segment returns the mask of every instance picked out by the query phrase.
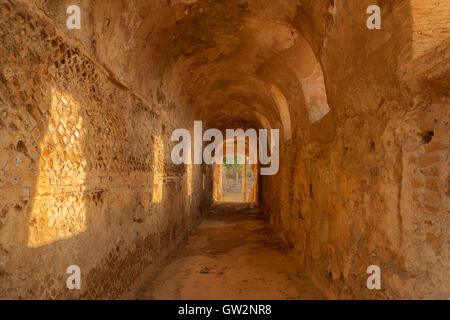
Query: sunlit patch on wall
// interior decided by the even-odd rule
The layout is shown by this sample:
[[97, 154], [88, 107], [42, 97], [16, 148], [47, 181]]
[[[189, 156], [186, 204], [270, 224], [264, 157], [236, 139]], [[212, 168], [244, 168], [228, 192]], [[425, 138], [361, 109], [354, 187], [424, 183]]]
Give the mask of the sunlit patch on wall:
[[28, 247], [39, 247], [60, 240], [70, 238], [86, 230], [86, 207], [82, 195], [86, 180], [86, 156], [83, 149], [85, 130], [79, 103], [70, 95], [53, 88], [47, 129], [40, 144], [41, 155], [38, 166], [38, 173], [29, 224]]
[[329, 113], [330, 109], [328, 104], [324, 80], [322, 70], [319, 63], [316, 63], [313, 73], [309, 76], [301, 80], [302, 85], [303, 93], [305, 97], [305, 101], [309, 116], [309, 119], [311, 123], [317, 122]]
[[291, 137], [291, 123], [289, 107], [288, 103], [284, 95], [276, 86], [272, 85], [271, 86], [270, 90], [271, 88], [272, 97], [275, 102], [277, 106], [282, 124], [284, 140], [286, 141], [290, 139]]
[[192, 188], [193, 170], [193, 165], [189, 164], [187, 165], [186, 166], [186, 182], [187, 196], [190, 197], [192, 193]]
[[154, 163], [153, 178], [152, 199], [152, 203], [161, 203], [163, 194], [163, 181], [164, 159], [164, 145], [161, 136], [156, 136], [154, 141], [153, 158]]

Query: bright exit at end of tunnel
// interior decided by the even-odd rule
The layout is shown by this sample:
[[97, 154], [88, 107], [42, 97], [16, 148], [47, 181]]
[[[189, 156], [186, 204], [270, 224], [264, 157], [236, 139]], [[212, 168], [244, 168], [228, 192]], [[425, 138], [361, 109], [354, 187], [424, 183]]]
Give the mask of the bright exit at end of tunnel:
[[[244, 132], [243, 129], [226, 129], [226, 140], [224, 143], [222, 131], [218, 129], [212, 128], [206, 130], [202, 135], [203, 121], [194, 121], [193, 160], [191, 155], [192, 145], [192, 141], [190, 131], [186, 129], [178, 129], [174, 130], [171, 137], [172, 141], [182, 141], [173, 147], [171, 155], [172, 162], [175, 164], [200, 164], [204, 163], [209, 165], [216, 164], [222, 164], [225, 159], [227, 165], [236, 163], [241, 164], [269, 164], [269, 168], [261, 168], [260, 175], [273, 175], [277, 173], [279, 169], [279, 129], [271, 129], [270, 144], [271, 156], [268, 155], [268, 138], [267, 129], [259, 129], [259, 138], [256, 130], [251, 128]], [[213, 141], [208, 145], [203, 149], [203, 141]], [[239, 153], [242, 157], [233, 157]]]
[[[308, 307], [316, 315], [324, 310], [347, 312], [360, 303], [329, 300], [374, 300], [367, 309], [376, 313], [381, 300], [448, 300], [450, 296], [450, 177], [449, 173], [450, 63], [450, 0], [0, 0], [0, 300], [127, 300], [103, 309], [116, 314], [147, 308], [141, 312], [160, 311], [168, 318], [186, 319], [255, 317], [259, 319], [299, 318]], [[15, 313], [31, 308], [13, 308]]]

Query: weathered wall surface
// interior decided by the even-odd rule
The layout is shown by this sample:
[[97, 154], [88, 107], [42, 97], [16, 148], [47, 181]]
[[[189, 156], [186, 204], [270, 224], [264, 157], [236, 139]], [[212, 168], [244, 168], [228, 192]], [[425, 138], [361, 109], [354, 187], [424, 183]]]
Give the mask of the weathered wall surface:
[[[421, 42], [412, 30], [414, 15], [419, 13], [406, 2], [379, 2], [382, 9], [382, 31], [370, 31], [365, 28], [365, 9], [374, 1], [303, 1], [294, 23], [308, 40], [322, 64], [331, 112], [323, 119], [313, 124], [307, 124], [299, 110], [304, 110], [305, 102], [298, 99], [289, 99], [293, 124], [293, 138], [282, 146], [280, 172], [276, 177], [263, 177], [261, 200], [273, 223], [288, 242], [296, 248], [300, 261], [322, 290], [334, 298], [433, 298], [448, 299], [450, 290], [449, 231], [448, 150], [449, 146], [448, 125], [450, 102], [447, 89], [449, 52], [441, 33], [432, 32], [436, 41]], [[366, 268], [371, 265], [379, 265], [382, 273], [382, 290], [368, 290]], [[441, 47], [422, 53], [432, 55], [418, 63], [411, 60], [419, 47], [427, 51], [432, 42]], [[448, 18], [448, 7], [444, 0], [428, 19], [435, 21], [438, 13]]]
[[[145, 267], [156, 265], [189, 229], [200, 213], [199, 208], [202, 198], [202, 172], [199, 166], [173, 167], [170, 157], [171, 148], [170, 135], [174, 128], [189, 128], [193, 125], [188, 116], [180, 117], [180, 109], [167, 98], [160, 96], [157, 102], [147, 103], [117, 82], [70, 40], [56, 30], [50, 21], [39, 18], [37, 14], [20, 5], [14, 5], [1, 1], [0, 6], [0, 183], [0, 298], [113, 298], [122, 293]], [[82, 290], [69, 291], [66, 287], [66, 268], [71, 265], [79, 265], [82, 275]], [[163, 107], [167, 110], [162, 115], [159, 109]]]
[[[65, 30], [66, 9], [73, 1], [0, 1], [0, 149], [0, 297], [60, 298], [73, 297], [65, 288], [65, 268], [73, 263], [81, 266], [84, 288], [75, 297], [113, 297], [119, 295], [147, 265], [156, 264], [190, 225], [212, 190], [212, 176], [221, 177], [210, 168], [172, 166], [170, 159], [170, 134], [174, 128], [191, 128], [193, 120], [203, 120], [207, 128], [277, 128], [282, 132], [280, 173], [274, 177], [264, 177], [258, 187], [258, 199], [284, 238], [298, 250], [299, 260], [321, 289], [334, 298], [449, 298], [448, 128], [450, 65], [448, 30], [449, 0], [424, 0], [400, 1], [362, 0], [335, 1], [331, 0], [125, 1], [81, 0], [82, 30]], [[373, 264], [382, 267], [382, 290], [368, 291], [366, 267]], [[367, 7], [377, 3], [382, 9], [382, 30], [366, 29]], [[28, 3], [30, 11], [15, 3]]]
[[450, 38], [450, 18], [449, 14], [450, 8], [450, 0], [411, 0], [410, 4], [411, 6], [413, 41], [413, 57], [417, 57], [426, 53]]

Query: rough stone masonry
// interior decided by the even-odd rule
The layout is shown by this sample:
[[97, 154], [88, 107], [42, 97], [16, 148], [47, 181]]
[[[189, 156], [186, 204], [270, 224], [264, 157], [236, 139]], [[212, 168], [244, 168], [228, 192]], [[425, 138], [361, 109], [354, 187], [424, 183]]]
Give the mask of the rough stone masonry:
[[[394, 1], [362, 0], [231, 0], [79, 1], [0, 0], [0, 299], [100, 299], [120, 297], [145, 270], [155, 270], [207, 212], [216, 192], [212, 189], [220, 175], [208, 165], [174, 165], [171, 161], [171, 133], [178, 128], [191, 128], [194, 120], [202, 120], [206, 128], [281, 129], [280, 168], [278, 175], [258, 177], [256, 200], [281, 238], [295, 251], [297, 262], [328, 298], [407, 299], [448, 299], [450, 290], [449, 229], [450, 178], [448, 172], [450, 84], [450, 0], [416, 0]], [[66, 290], [67, 266], [79, 265], [83, 278], [81, 290]], [[367, 266], [378, 265], [382, 271], [382, 289], [366, 290]], [[381, 30], [366, 29], [367, 7], [376, 4], [381, 7]], [[66, 29], [67, 7], [76, 3], [81, 9], [81, 29]]]

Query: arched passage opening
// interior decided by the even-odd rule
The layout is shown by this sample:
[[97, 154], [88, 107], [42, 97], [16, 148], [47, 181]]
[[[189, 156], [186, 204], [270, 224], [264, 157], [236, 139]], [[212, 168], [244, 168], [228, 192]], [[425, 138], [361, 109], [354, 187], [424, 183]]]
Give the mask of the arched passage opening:
[[238, 148], [238, 138], [233, 139], [228, 139], [223, 142], [223, 152], [222, 163], [214, 164], [213, 171], [213, 202], [242, 202], [251, 203], [255, 205], [257, 201], [258, 180], [258, 164], [250, 160], [250, 153], [257, 154], [257, 149], [250, 152], [250, 148], [253, 148], [248, 139], [245, 139], [245, 150]]
[[[222, 197], [221, 201], [226, 202], [249, 202], [249, 196], [254, 184], [254, 179], [252, 171], [250, 169], [249, 158], [241, 159], [241, 156], [230, 156], [228, 157], [224, 157], [221, 172], [222, 170], [222, 185], [221, 189]], [[231, 164], [227, 164], [227, 162], [234, 162]], [[245, 162], [242, 164], [239, 162]]]

